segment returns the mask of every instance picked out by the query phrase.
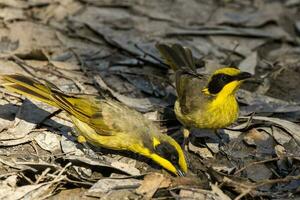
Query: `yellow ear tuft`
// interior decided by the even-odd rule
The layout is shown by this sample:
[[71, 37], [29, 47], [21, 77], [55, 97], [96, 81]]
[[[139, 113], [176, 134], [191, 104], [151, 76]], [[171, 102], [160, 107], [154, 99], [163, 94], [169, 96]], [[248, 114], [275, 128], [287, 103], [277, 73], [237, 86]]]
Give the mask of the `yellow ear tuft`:
[[155, 147], [160, 144], [160, 142], [157, 138], [153, 137], [153, 146]]
[[209, 95], [210, 94], [208, 90], [208, 88], [204, 88], [202, 91], [202, 93], [207, 94], [205, 95]]
[[77, 138], [77, 141], [82, 144], [87, 142], [85, 137], [81, 135], [80, 134]]

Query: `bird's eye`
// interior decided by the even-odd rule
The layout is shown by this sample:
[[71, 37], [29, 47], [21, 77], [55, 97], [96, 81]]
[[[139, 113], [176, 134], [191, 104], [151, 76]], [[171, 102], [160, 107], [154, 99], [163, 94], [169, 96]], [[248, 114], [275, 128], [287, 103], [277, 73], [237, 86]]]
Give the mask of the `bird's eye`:
[[229, 82], [230, 77], [226, 75], [221, 74], [223, 75], [220, 77], [223, 82]]
[[216, 94], [221, 91], [224, 86], [234, 80], [235, 79], [231, 76], [226, 74], [217, 74], [213, 76], [208, 84], [208, 89], [211, 94]]
[[176, 163], [178, 160], [178, 158], [174, 155], [173, 155], [170, 157], [171, 163]]
[[162, 157], [168, 160], [173, 164], [178, 164], [179, 157], [178, 153], [174, 147], [170, 144], [165, 142], [161, 142], [160, 144], [155, 147], [156, 153]]

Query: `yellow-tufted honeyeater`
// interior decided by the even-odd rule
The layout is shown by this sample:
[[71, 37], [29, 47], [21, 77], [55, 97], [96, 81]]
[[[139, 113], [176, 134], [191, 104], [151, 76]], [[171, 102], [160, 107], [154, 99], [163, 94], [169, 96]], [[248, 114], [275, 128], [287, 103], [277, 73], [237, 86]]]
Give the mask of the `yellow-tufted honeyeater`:
[[175, 113], [177, 118], [185, 127], [184, 131], [185, 143], [188, 136], [190, 128], [211, 129], [218, 129], [227, 127], [237, 120], [239, 113], [239, 106], [235, 96], [236, 92], [245, 79], [250, 78], [251, 74], [247, 72], [241, 72], [238, 68], [228, 67], [220, 68], [210, 75], [204, 75], [196, 74], [196, 65], [191, 50], [178, 44], [169, 45], [165, 44], [157, 44], [156, 46], [165, 61], [175, 72], [175, 79], [177, 95], [177, 100], [174, 107]]
[[112, 99], [105, 99], [89, 95], [69, 95], [64, 93], [51, 83], [47, 82], [44, 84], [32, 78], [16, 74], [14, 75], [1, 75], [2, 85], [8, 90], [25, 96], [26, 97], [35, 99], [59, 108], [67, 113], [74, 124], [79, 134], [82, 141], [86, 141], [96, 146], [100, 146], [108, 149], [119, 150], [127, 150], [142, 155], [151, 159], [169, 171], [179, 176], [183, 176], [187, 171], [187, 166], [184, 154], [180, 146], [174, 139], [167, 135], [160, 133], [159, 127], [151, 121], [147, 119], [140, 113]]

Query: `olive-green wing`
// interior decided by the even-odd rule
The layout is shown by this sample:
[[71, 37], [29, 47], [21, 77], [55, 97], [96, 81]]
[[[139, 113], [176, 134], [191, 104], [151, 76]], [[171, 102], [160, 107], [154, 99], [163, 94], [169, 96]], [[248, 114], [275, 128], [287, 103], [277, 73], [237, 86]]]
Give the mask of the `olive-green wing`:
[[181, 110], [184, 114], [188, 114], [193, 112], [197, 110], [198, 111], [203, 108], [203, 105], [205, 105], [208, 99], [212, 97], [209, 96], [204, 94], [203, 90], [206, 86], [208, 78], [206, 76], [202, 76], [201, 78], [194, 75], [178, 71], [176, 74], [176, 86], [178, 98], [178, 100], [180, 104]]
[[208, 78], [203, 75], [197, 74], [196, 70], [195, 61], [189, 48], [186, 48], [179, 44], [168, 45], [166, 44], [157, 44], [156, 46], [162, 56], [165, 60], [172, 68], [176, 73], [175, 81], [178, 98], [179, 104], [180, 102], [181, 111], [187, 114], [197, 110], [201, 109], [209, 97], [203, 94], [202, 90], [204, 89], [207, 83]]
[[94, 129], [98, 134], [105, 135], [112, 135], [119, 132], [128, 133], [142, 132], [149, 127], [149, 122], [145, 119], [143, 115], [134, 110], [129, 108], [125, 105], [111, 99], [102, 99], [98, 97], [94, 96], [86, 95], [75, 96], [65, 95], [60, 93], [54, 92], [52, 95], [55, 102], [64, 110], [78, 119], [84, 122]]
[[[86, 95], [75, 95], [77, 96], [63, 94], [62, 92], [56, 90], [52, 90], [52, 94], [51, 95], [53, 100], [60, 108], [76, 118], [81, 121], [87, 124], [96, 130], [97, 133], [103, 135], [111, 135], [115, 132], [118, 132], [115, 127], [110, 126], [109, 121], [104, 121], [104, 117], [106, 117], [107, 113], [103, 113], [103, 105], [105, 105], [102, 100], [98, 100], [96, 96]], [[94, 121], [97, 122], [98, 123], [94, 123]]]
[[149, 120], [145, 118], [142, 114], [130, 108], [125, 105], [113, 100], [109, 99], [101, 100], [101, 112], [95, 113], [90, 120], [90, 124], [93, 128], [98, 129], [104, 126], [109, 128], [113, 132], [117, 132], [119, 131], [124, 133], [140, 135], [144, 135], [145, 136], [149, 134], [149, 129], [153, 129], [153, 123]]

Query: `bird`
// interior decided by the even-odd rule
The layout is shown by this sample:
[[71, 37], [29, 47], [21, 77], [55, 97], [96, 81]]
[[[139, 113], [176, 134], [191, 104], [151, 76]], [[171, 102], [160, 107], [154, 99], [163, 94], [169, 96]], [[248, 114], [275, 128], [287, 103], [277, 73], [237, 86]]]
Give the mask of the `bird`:
[[43, 83], [33, 78], [18, 74], [4, 75], [0, 75], [1, 85], [8, 91], [17, 93], [26, 97], [40, 101], [65, 111], [72, 121], [79, 136], [78, 141], [82, 143], [87, 142], [93, 145], [115, 150], [121, 150], [130, 151], [141, 155], [151, 159], [164, 168], [175, 175], [184, 177], [187, 172], [187, 165], [184, 153], [179, 144], [171, 137], [165, 134], [161, 133], [158, 125], [146, 118], [139, 112], [115, 100], [94, 95], [79, 94], [75, 95], [71, 94], [67, 94], [62, 91], [52, 83], [47, 81]]
[[240, 86], [244, 81], [252, 76], [249, 72], [243, 72], [236, 68], [232, 67], [223, 67], [216, 70], [211, 75], [197, 73], [196, 68], [196, 62], [190, 49], [179, 44], [173, 44], [157, 43], [156, 46], [162, 58], [171, 68], [175, 73], [175, 84], [177, 95], [177, 99], [174, 106], [174, 111], [177, 118], [184, 126], [183, 131], [184, 138], [183, 147], [187, 144], [191, 128], [206, 129], [211, 129], [216, 130], [227, 127], [236, 121], [239, 115], [239, 106], [236, 97], [236, 93]]

